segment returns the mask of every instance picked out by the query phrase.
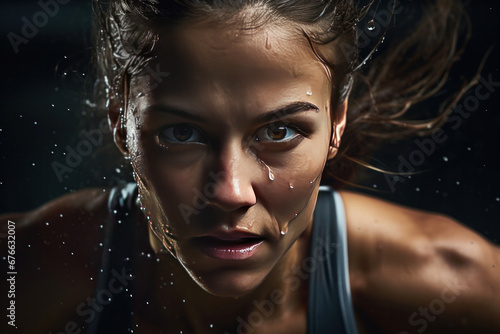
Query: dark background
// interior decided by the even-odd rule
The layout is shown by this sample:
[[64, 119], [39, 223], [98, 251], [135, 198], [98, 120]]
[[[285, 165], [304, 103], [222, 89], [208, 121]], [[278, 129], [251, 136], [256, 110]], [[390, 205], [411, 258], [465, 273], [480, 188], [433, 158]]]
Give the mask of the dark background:
[[[92, 92], [92, 82], [85, 79], [90, 76], [89, 59], [91, 16], [90, 1], [69, 1], [59, 7], [27, 42], [19, 45], [19, 52], [15, 53], [7, 36], [11, 32], [22, 36], [23, 17], [32, 22], [35, 14], [43, 10], [37, 1], [8, 1], [0, 3], [1, 62], [0, 117], [0, 192], [1, 196], [0, 213], [31, 209], [61, 195], [90, 186], [111, 186], [119, 179], [131, 179], [129, 172], [112, 147], [109, 133], [103, 143], [92, 147], [92, 152], [59, 181], [53, 168], [53, 162], [65, 163], [68, 146], [75, 149], [83, 138], [83, 130], [97, 130], [99, 121], [105, 116], [93, 112], [92, 103], [84, 93]], [[398, 183], [391, 190], [383, 174], [369, 173], [371, 179], [363, 180], [363, 185], [373, 189], [360, 191], [424, 210], [442, 212], [470, 226], [494, 242], [500, 243], [500, 161], [499, 154], [500, 116], [497, 105], [500, 101], [500, 92], [495, 92], [455, 130], [447, 125], [443, 127], [448, 139], [437, 147], [420, 168], [427, 171]], [[472, 21], [472, 38], [461, 61], [456, 65], [449, 83], [442, 95], [450, 94], [462, 77], [471, 78], [489, 47], [497, 43], [500, 26], [499, 1], [489, 0], [465, 4]], [[399, 155], [407, 157], [416, 147], [413, 140], [388, 145], [375, 159], [388, 169], [397, 170]], [[481, 73], [485, 77], [492, 75], [494, 81], [500, 82], [500, 46], [496, 46]], [[413, 22], [408, 18], [416, 1], [402, 1], [403, 13], [396, 15], [396, 24], [391, 25], [392, 30], [411, 29]], [[387, 8], [383, 1], [379, 8]]]

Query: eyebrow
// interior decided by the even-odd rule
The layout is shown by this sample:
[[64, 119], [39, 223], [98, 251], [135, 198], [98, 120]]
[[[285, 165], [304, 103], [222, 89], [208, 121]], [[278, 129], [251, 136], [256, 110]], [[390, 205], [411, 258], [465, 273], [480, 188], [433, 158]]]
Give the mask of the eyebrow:
[[[265, 113], [257, 117], [257, 122], [262, 123], [268, 122], [274, 120], [280, 119], [287, 116], [300, 112], [312, 110], [319, 112], [320, 110], [317, 106], [311, 103], [307, 102], [294, 102], [285, 106]], [[200, 115], [191, 113], [177, 108], [168, 106], [160, 105], [154, 105], [149, 107], [144, 111], [148, 112], [153, 111], [158, 111], [168, 113], [184, 118], [199, 122], [204, 122], [208, 119]]]
[[174, 107], [161, 105], [154, 105], [146, 108], [145, 111], [148, 112], [154, 111], [158, 111], [175, 115], [184, 118], [199, 122], [202, 122], [206, 121], [206, 118], [200, 115], [191, 113]]
[[266, 113], [258, 117], [258, 122], [263, 123], [282, 118], [296, 113], [305, 111], [314, 110], [317, 112], [321, 111], [317, 106], [311, 103], [307, 102], [295, 102], [285, 106], [272, 111]]

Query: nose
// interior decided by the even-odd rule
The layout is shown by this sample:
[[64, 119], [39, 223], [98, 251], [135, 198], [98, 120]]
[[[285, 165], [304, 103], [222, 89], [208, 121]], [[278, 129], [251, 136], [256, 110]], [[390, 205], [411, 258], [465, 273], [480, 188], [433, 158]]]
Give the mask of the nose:
[[252, 206], [256, 204], [256, 195], [253, 186], [252, 181], [255, 170], [252, 170], [253, 160], [244, 149], [238, 141], [234, 141], [219, 150], [215, 156], [215, 160], [213, 166], [217, 173], [211, 173], [212, 178], [215, 178], [215, 185], [214, 194], [210, 200], [210, 204], [214, 205], [224, 211], [231, 212], [246, 207]]

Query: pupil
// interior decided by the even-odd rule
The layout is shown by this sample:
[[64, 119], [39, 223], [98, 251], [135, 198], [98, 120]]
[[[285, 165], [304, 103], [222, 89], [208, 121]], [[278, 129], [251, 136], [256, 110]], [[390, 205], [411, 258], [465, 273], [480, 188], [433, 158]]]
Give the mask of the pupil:
[[176, 140], [181, 141], [185, 141], [192, 137], [193, 133], [193, 129], [189, 127], [185, 126], [176, 126], [173, 130], [173, 134]]
[[287, 130], [285, 126], [276, 126], [274, 127], [269, 128], [268, 133], [269, 137], [275, 140], [280, 140], [286, 137]]

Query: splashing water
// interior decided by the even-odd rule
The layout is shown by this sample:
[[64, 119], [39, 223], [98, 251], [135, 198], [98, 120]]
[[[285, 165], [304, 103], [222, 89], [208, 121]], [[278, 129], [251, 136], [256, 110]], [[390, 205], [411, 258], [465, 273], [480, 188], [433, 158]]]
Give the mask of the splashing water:
[[138, 174], [134, 172], [133, 175], [138, 187], [138, 193], [137, 203], [145, 216], [148, 222], [150, 229], [162, 244], [167, 252], [171, 254], [175, 258], [177, 258], [173, 243], [176, 238], [168, 223], [166, 216], [155, 194], [150, 191]]
[[376, 30], [374, 29], [376, 28], [375, 23], [373, 19], [371, 20], [367, 23], [366, 28], [370, 31]]

